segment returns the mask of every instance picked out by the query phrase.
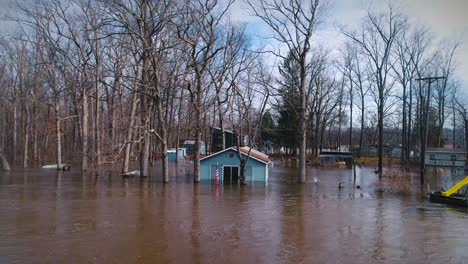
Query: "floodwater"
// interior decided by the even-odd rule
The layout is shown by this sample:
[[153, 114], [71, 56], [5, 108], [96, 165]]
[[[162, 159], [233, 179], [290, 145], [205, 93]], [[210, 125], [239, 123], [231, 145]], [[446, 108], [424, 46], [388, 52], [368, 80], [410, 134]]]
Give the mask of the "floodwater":
[[[468, 263], [468, 210], [430, 203], [425, 196], [426, 187], [419, 187], [417, 176], [411, 178], [414, 186], [410, 192], [376, 192], [376, 177], [371, 168], [357, 169], [355, 186], [351, 170], [308, 168], [309, 183], [301, 185], [291, 182], [296, 169], [276, 165], [271, 169], [269, 185], [253, 184], [244, 187], [216, 185], [207, 183], [195, 184], [183, 166], [172, 170], [171, 184], [162, 184], [158, 175], [146, 178], [123, 178], [117, 173], [106, 172], [82, 174], [78, 171], [60, 172], [52, 170], [37, 169], [0, 172], [0, 263]], [[344, 189], [338, 189], [338, 182], [343, 182]], [[319, 182], [314, 184], [312, 178], [317, 177]]]

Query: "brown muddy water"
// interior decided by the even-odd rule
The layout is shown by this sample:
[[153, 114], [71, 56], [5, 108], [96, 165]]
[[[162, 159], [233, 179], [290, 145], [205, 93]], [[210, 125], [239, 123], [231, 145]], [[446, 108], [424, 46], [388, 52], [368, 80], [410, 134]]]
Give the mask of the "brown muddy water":
[[[106, 172], [82, 174], [78, 171], [62, 172], [41, 169], [19, 170], [0, 172], [0, 263], [468, 263], [468, 210], [428, 203], [425, 188], [421, 188], [416, 177], [412, 178], [413, 186], [409, 192], [376, 192], [377, 177], [370, 168], [357, 169], [356, 185], [361, 185], [360, 190], [353, 186], [351, 170], [308, 168], [309, 183], [301, 185], [291, 182], [295, 169], [276, 165], [270, 172], [270, 180], [267, 185], [253, 184], [244, 187], [215, 185], [207, 183], [193, 184], [190, 171], [183, 166], [172, 169], [171, 184], [162, 184], [158, 175], [146, 178], [123, 178], [117, 173]], [[338, 190], [338, 182], [344, 182], [344, 189]], [[313, 183], [313, 177], [318, 177], [319, 183]]]

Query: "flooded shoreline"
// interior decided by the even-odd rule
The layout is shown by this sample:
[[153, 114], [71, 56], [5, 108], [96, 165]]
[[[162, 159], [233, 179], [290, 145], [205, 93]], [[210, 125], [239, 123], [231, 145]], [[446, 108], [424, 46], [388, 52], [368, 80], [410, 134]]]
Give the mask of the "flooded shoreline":
[[[356, 182], [353, 186], [351, 169], [308, 168], [309, 178], [318, 177], [319, 183], [292, 184], [295, 169], [274, 164], [268, 184], [253, 184], [243, 187], [205, 183], [193, 184], [189, 173], [173, 168], [171, 183], [163, 185], [157, 174], [147, 178], [123, 178], [116, 172], [86, 173], [35, 169], [0, 172], [0, 263], [7, 263], [236, 263], [458, 263], [468, 260], [468, 239], [464, 233], [468, 217], [468, 210], [428, 203], [424, 188], [417, 186], [408, 194], [376, 191], [375, 183], [378, 178], [370, 167], [357, 169]], [[343, 189], [338, 188], [338, 182], [343, 182]]]

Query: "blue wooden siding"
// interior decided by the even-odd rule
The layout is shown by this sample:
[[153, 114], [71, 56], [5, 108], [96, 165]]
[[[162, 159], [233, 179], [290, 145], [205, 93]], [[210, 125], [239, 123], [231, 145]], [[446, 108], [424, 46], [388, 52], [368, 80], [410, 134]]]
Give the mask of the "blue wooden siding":
[[[236, 151], [232, 150], [228, 150], [224, 152], [217, 155], [215, 155], [203, 160], [201, 160], [200, 177], [203, 180], [215, 180], [216, 167], [219, 171], [219, 177], [222, 182], [223, 178], [223, 166], [235, 166], [240, 167], [240, 162]], [[252, 158], [249, 158], [246, 169], [246, 178], [247, 182], [258, 181], [267, 181], [268, 175], [268, 167], [267, 165]], [[231, 152], [233, 155], [232, 159], [230, 156]]]

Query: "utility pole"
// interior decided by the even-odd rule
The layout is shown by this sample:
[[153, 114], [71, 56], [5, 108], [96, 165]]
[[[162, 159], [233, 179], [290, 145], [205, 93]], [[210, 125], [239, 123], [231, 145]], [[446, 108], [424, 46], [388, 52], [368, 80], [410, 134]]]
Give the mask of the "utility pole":
[[420, 141], [421, 142], [420, 147], [420, 179], [422, 185], [424, 182], [424, 175], [426, 170], [425, 163], [425, 154], [427, 145], [428, 137], [428, 121], [430, 101], [431, 89], [431, 84], [436, 81], [438, 80], [445, 79], [445, 77], [426, 77], [422, 78], [418, 78], [414, 80], [419, 81], [424, 81], [428, 83], [427, 94], [425, 100], [424, 113], [422, 125], [422, 133]]

